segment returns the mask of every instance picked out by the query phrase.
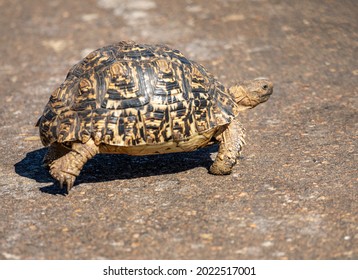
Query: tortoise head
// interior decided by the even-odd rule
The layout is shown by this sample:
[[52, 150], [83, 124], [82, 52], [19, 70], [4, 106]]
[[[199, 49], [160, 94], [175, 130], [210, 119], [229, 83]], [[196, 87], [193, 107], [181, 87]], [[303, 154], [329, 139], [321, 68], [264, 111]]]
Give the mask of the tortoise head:
[[266, 78], [255, 78], [257, 79], [242, 82], [229, 88], [229, 91], [238, 105], [239, 105], [240, 111], [253, 108], [259, 104], [267, 101], [273, 92], [273, 83]]

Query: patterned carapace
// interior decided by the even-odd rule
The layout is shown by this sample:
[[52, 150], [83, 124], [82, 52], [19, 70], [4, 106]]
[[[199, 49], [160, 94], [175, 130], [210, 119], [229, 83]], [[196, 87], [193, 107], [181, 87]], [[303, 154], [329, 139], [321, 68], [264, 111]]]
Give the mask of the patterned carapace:
[[125, 147], [155, 144], [167, 142], [181, 142], [218, 127], [230, 123], [237, 113], [237, 105], [224, 87], [201, 65], [185, 58], [181, 52], [171, 49], [164, 45], [142, 45], [131, 42], [122, 42], [93, 51], [77, 64], [72, 67], [64, 82], [52, 94], [39, 121], [41, 140], [45, 146], [55, 142], [62, 143], [77, 141], [85, 142], [92, 137], [97, 145], [102, 144]]

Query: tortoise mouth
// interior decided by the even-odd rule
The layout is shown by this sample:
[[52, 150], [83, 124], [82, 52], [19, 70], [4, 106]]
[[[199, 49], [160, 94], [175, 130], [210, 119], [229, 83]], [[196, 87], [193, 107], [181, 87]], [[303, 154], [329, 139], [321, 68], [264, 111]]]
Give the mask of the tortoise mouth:
[[272, 92], [268, 93], [267, 93], [260, 96], [261, 103], [262, 102], [263, 102], [267, 101], [270, 97], [272, 93]]
[[262, 97], [267, 97], [271, 96], [272, 92], [267, 93], [260, 96]]
[[267, 99], [271, 96], [272, 92], [271, 92], [261, 95], [261, 98], [266, 99], [267, 97]]

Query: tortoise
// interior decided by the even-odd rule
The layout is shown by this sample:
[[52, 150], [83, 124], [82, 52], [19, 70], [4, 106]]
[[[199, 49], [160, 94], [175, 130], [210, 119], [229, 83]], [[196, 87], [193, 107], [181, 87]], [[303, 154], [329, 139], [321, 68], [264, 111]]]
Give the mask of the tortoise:
[[87, 161], [99, 153], [127, 154], [135, 156], [193, 151], [199, 148], [219, 142], [218, 155], [208, 171], [213, 174], [218, 175], [230, 174], [244, 144], [244, 129], [239, 120], [238, 113], [268, 100], [273, 91], [273, 84], [266, 77], [238, 83], [229, 88], [225, 87], [199, 63], [188, 59], [179, 51], [164, 45], [149, 45], [123, 41], [93, 51], [82, 60], [71, 68], [64, 82], [54, 90], [37, 123], [42, 144], [49, 147], [42, 163], [48, 168], [51, 175], [67, 193], [73, 186], [76, 178]]

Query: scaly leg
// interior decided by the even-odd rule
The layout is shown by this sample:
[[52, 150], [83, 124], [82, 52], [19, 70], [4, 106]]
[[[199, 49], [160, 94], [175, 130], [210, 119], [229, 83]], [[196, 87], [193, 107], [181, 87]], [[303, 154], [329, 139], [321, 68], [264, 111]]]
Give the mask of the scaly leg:
[[63, 156], [72, 150], [66, 147], [59, 143], [55, 142], [49, 146], [48, 150], [42, 161], [42, 166], [49, 169], [52, 162]]
[[231, 173], [233, 167], [236, 163], [237, 159], [244, 144], [244, 129], [237, 119], [234, 119], [228, 126], [221, 135], [221, 139], [218, 154], [214, 162], [210, 168], [210, 173], [217, 175], [226, 175]]
[[62, 190], [64, 183], [67, 187], [66, 189], [67, 193], [73, 186], [76, 176], [78, 176], [84, 165], [87, 161], [96, 155], [100, 150], [91, 138], [88, 142], [84, 143], [75, 142], [73, 143], [70, 151], [61, 157], [55, 160], [49, 164], [50, 169], [50, 173], [53, 178], [59, 181], [60, 187]]

